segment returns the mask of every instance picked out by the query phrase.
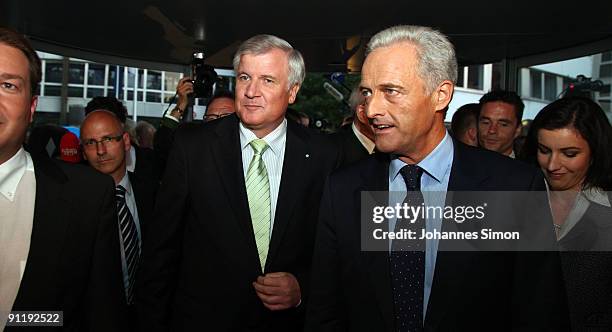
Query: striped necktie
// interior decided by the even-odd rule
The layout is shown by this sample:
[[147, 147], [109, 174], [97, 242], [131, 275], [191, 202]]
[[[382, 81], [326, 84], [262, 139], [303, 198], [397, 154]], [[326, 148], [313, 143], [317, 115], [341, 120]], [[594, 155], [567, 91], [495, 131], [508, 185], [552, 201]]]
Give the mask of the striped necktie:
[[136, 225], [134, 220], [127, 206], [125, 197], [126, 189], [120, 185], [116, 185], [116, 199], [120, 232], [122, 238], [123, 248], [123, 252], [125, 259], [127, 268], [128, 280], [126, 287], [127, 304], [132, 304], [133, 300], [133, 292], [136, 272], [140, 259], [141, 248], [139, 243]]
[[249, 165], [246, 178], [246, 187], [252, 224], [262, 271], [264, 271], [269, 245], [271, 215], [270, 190], [267, 170], [262, 158], [262, 156], [269, 146], [263, 139], [255, 139], [249, 143], [254, 152], [254, 155]]

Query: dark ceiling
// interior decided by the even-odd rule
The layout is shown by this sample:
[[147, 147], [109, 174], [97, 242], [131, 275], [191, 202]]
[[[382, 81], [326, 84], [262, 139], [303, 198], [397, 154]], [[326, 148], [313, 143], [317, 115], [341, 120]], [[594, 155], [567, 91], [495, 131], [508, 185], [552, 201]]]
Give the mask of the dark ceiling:
[[0, 6], [0, 24], [11, 26], [28, 35], [34, 40], [75, 50], [141, 61], [183, 65], [188, 63], [192, 50], [203, 49], [212, 65], [229, 68], [233, 51], [242, 40], [259, 33], [270, 33], [285, 38], [304, 54], [309, 71], [343, 70], [347, 59], [352, 54], [346, 50], [346, 39], [355, 36], [361, 37], [364, 43], [374, 33], [385, 27], [397, 24], [412, 24], [434, 26], [450, 36], [457, 48], [459, 60], [462, 64], [495, 62], [505, 58], [515, 59], [597, 42], [612, 50], [612, 1], [572, 2], [571, 6], [559, 1], [477, 1], [335, 0], [286, 1], [246, 0], [201, 0], [197, 1], [181, 0], [166, 1], [114, 0], [96, 1], [2, 0]]

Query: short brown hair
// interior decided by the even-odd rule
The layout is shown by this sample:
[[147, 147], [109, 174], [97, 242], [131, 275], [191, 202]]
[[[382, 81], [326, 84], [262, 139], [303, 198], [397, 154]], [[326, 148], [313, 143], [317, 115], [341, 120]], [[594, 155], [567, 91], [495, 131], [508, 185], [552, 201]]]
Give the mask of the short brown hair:
[[27, 59], [29, 63], [30, 94], [33, 96], [37, 94], [37, 89], [42, 77], [41, 66], [41, 61], [36, 52], [33, 48], [28, 40], [21, 34], [11, 29], [3, 27], [0, 27], [0, 44], [4, 44], [8, 46], [13, 47], [21, 51]]

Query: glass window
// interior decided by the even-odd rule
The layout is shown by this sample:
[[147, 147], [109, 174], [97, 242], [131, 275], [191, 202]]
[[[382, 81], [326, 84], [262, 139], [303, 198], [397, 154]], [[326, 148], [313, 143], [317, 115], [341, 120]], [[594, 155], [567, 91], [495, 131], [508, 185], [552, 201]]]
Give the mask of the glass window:
[[68, 87], [68, 97], [78, 97], [82, 98], [83, 96], [83, 88], [81, 87]]
[[544, 95], [545, 93], [544, 99], [552, 101], [557, 99], [557, 85], [556, 76], [548, 74], [545, 74], [545, 80], [544, 82], [545, 86]]
[[[118, 76], [117, 67], [112, 65], [110, 67], [109, 65], [108, 81], [108, 85], [112, 87], [113, 87], [116, 85]], [[119, 67], [119, 73], [123, 74], [123, 67]]]
[[46, 61], [45, 70], [45, 82], [50, 82], [61, 83], [62, 81], [62, 63], [60, 62], [56, 62]]
[[84, 64], [82, 63], [70, 63], [69, 66], [69, 83], [79, 84], [83, 84], [84, 82]]
[[144, 79], [144, 70], [142, 69], [138, 69], [138, 88], [143, 88], [144, 84], [143, 85]]
[[87, 91], [87, 98], [91, 98], [100, 96], [104, 96], [104, 89], [96, 88], [88, 88]]
[[104, 85], [105, 77], [105, 65], [92, 63], [89, 65], [88, 74], [88, 84], [91, 85]]
[[231, 83], [231, 77], [225, 76], [218, 76], [218, 79], [216, 83], [216, 87], [215, 88], [219, 90], [224, 90], [229, 91], [230, 89]]
[[161, 93], [153, 92], [147, 92], [146, 95], [146, 101], [149, 102], [161, 102]]
[[129, 100], [133, 100], [133, 92], [132, 90], [128, 90], [127, 93], [127, 98], [125, 99]]
[[128, 75], [127, 73], [128, 81], [128, 87], [134, 87], [135, 81], [135, 76], [136, 70], [132, 68], [128, 68]]
[[167, 91], [176, 91], [176, 88], [180, 79], [180, 73], [166, 72], [165, 75], [165, 85], [164, 89]]
[[602, 56], [601, 61], [604, 62], [608, 61], [612, 61], [612, 51], [610, 51], [602, 53]]
[[167, 103], [176, 102], [176, 100], [173, 100], [174, 94], [170, 94], [166, 93], [164, 95], [164, 103]]
[[137, 101], [143, 101], [143, 93], [142, 91], [138, 91], [137, 94]]
[[483, 90], [483, 84], [484, 66], [482, 65], [471, 65], [473, 66], [468, 66], [468, 83], [467, 81], [468, 86], [467, 87], [471, 89]]
[[492, 80], [491, 89], [494, 90], [500, 90], [502, 86], [502, 73], [504, 69], [501, 64], [501, 63], [497, 62], [492, 64]]
[[459, 66], [458, 71], [457, 81], [456, 83], [458, 87], [464, 87], [464, 68], [463, 66]]
[[44, 92], [44, 96], [61, 96], [61, 86], [55, 86], [45, 85]]
[[600, 77], [611, 77], [612, 75], [612, 64], [607, 64], [605, 65], [601, 65], [600, 68]]
[[152, 71], [148, 71], [147, 74], [147, 89], [160, 90], [161, 90], [161, 72]]
[[541, 72], [533, 70], [530, 70], [530, 79], [531, 87], [530, 96], [534, 98], [542, 98], [542, 77]]

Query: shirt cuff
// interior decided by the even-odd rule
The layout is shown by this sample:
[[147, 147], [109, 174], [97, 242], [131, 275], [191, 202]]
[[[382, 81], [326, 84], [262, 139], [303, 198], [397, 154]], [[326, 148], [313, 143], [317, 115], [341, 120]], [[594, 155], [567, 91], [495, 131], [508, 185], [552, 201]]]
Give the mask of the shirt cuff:
[[170, 119], [173, 120], [178, 123], [179, 121], [180, 120], [176, 118], [169, 113], [165, 115], [165, 117]]

